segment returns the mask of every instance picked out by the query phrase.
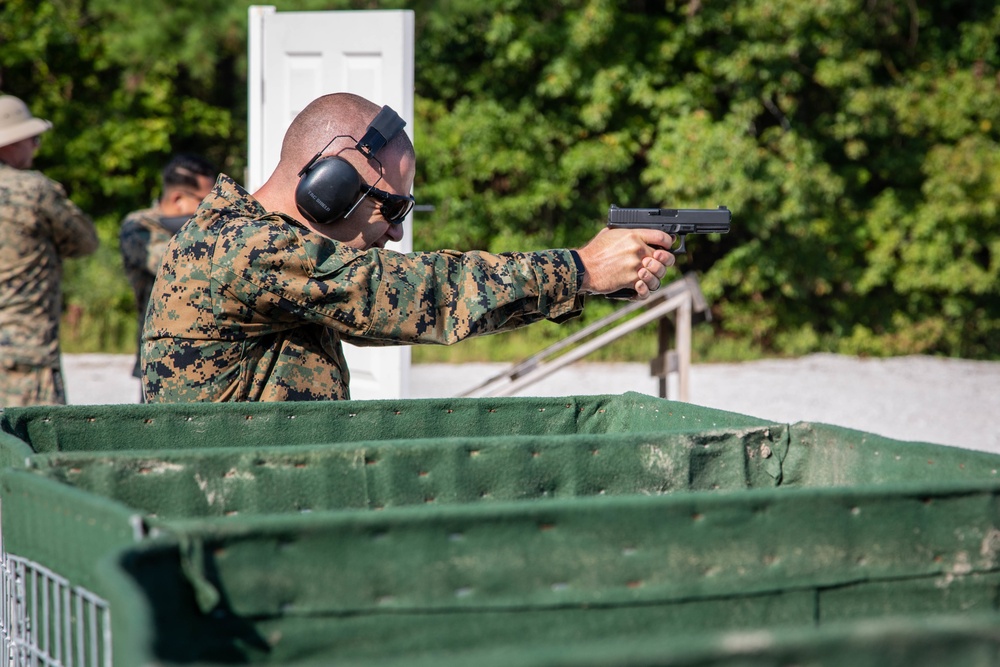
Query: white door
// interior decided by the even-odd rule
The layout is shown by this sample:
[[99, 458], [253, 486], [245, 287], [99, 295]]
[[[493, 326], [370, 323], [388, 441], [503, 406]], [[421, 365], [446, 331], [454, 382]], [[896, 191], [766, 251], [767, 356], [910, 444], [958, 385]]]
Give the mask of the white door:
[[[393, 109], [406, 121], [406, 132], [413, 140], [414, 14], [409, 10], [323, 11], [315, 12], [277, 12], [274, 6], [250, 6], [249, 11], [249, 142], [247, 190], [253, 192], [261, 186], [277, 165], [282, 139], [290, 122], [305, 105], [321, 95], [333, 92], [351, 92]], [[350, 393], [354, 399], [399, 398], [409, 396], [410, 348], [405, 346], [366, 348], [345, 345], [345, 352], [351, 373]], [[412, 215], [405, 220], [403, 242], [388, 246], [403, 253], [411, 251]]]

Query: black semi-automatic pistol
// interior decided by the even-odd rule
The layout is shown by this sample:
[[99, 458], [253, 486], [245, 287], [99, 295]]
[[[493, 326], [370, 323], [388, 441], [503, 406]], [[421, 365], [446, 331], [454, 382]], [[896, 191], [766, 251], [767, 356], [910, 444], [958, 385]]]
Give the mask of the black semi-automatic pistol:
[[674, 255], [686, 253], [685, 238], [687, 234], [726, 233], [730, 231], [731, 212], [726, 206], [721, 206], [716, 209], [627, 208], [620, 208], [615, 205], [610, 205], [607, 227], [612, 228], [643, 228], [658, 229], [679, 238], [681, 244], [674, 250], [670, 250]]

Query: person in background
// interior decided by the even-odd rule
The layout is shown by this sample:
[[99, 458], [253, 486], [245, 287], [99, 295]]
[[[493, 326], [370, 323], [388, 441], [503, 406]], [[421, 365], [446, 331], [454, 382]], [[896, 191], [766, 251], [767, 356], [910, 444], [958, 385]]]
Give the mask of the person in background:
[[62, 374], [59, 326], [62, 309], [62, 260], [91, 254], [98, 248], [98, 237], [93, 221], [68, 198], [63, 186], [31, 168], [42, 134], [52, 127], [51, 122], [34, 117], [24, 102], [15, 96], [0, 94], [0, 407], [65, 404], [66, 397]]
[[[152, 286], [168, 242], [191, 216], [205, 197], [210, 193], [219, 172], [210, 161], [197, 154], [182, 153], [174, 155], [161, 172], [161, 194], [152, 207], [131, 212], [123, 219], [119, 234], [119, 244], [126, 276], [133, 290], [137, 309], [138, 341], [141, 346], [141, 335]], [[140, 377], [139, 355], [137, 351], [133, 372], [133, 377]]]
[[337, 93], [315, 99], [295, 117], [285, 133], [276, 170], [253, 196], [225, 174], [185, 227], [171, 240], [155, 282], [144, 329], [142, 350], [143, 388], [147, 402], [348, 400], [350, 375], [341, 341], [364, 345], [450, 344], [472, 336], [508, 330], [546, 319], [559, 322], [582, 312], [584, 293], [610, 293], [630, 287], [639, 299], [648, 298], [674, 260], [671, 235], [653, 229], [603, 229], [582, 248], [502, 253], [443, 251], [402, 254], [385, 248], [386, 243], [402, 239], [402, 222], [414, 204], [415, 151], [395, 112], [356, 95]]

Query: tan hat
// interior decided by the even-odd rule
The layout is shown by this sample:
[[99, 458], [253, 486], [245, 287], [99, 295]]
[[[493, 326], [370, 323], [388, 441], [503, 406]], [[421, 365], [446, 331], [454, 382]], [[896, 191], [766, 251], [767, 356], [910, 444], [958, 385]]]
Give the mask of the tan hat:
[[30, 137], [36, 136], [50, 129], [53, 125], [49, 121], [33, 117], [26, 104], [19, 98], [9, 95], [0, 95], [0, 148]]

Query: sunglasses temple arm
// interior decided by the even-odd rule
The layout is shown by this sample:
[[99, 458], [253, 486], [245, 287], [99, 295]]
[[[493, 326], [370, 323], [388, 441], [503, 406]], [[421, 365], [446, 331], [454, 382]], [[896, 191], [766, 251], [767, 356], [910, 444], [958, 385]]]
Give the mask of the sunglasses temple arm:
[[366, 197], [367, 197], [371, 190], [371, 185], [366, 190], [362, 191], [356, 201], [351, 207], [342, 217], [346, 218], [352, 214]]

